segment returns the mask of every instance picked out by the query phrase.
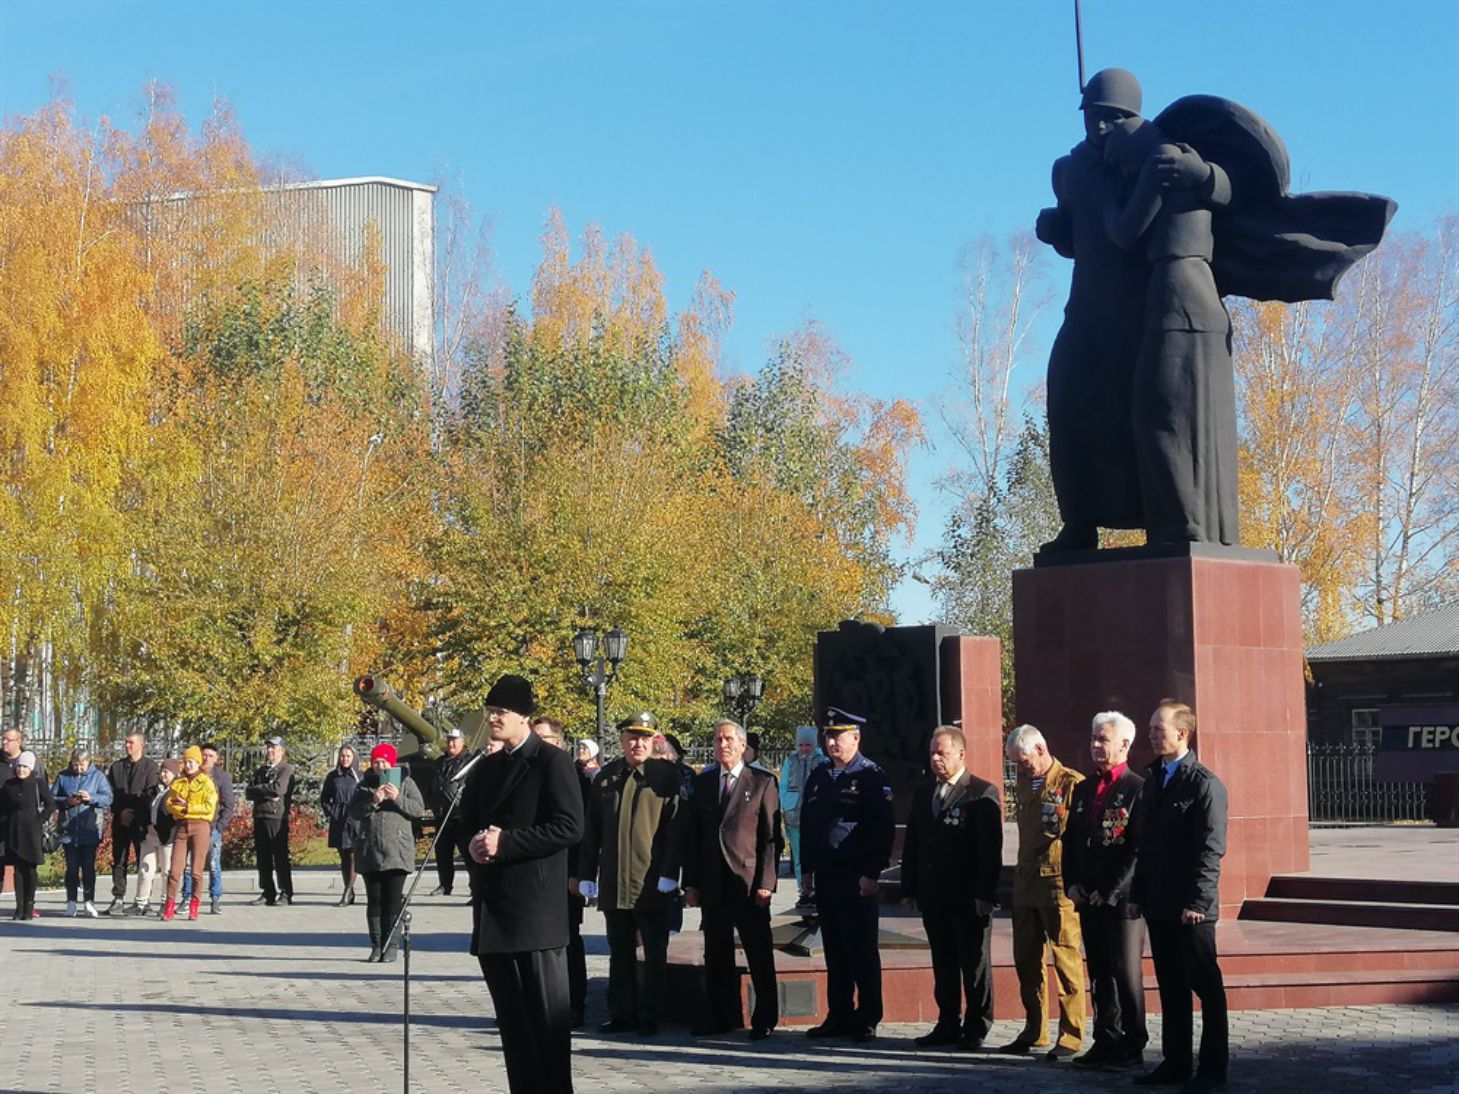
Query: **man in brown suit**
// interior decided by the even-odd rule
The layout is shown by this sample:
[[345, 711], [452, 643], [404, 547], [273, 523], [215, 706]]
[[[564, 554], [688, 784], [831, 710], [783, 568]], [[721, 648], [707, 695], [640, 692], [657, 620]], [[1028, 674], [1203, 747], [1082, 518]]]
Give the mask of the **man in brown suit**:
[[[657, 1034], [666, 985], [669, 914], [677, 900], [682, 847], [684, 791], [681, 773], [672, 763], [649, 756], [658, 721], [644, 711], [618, 724], [623, 757], [603, 767], [591, 787], [579, 860], [581, 895], [590, 900], [596, 898], [604, 915], [610, 954], [608, 995], [609, 1021], [600, 1026], [601, 1033]], [[638, 989], [637, 940], [642, 939], [644, 954], [643, 989]]]
[[738, 931], [756, 996], [749, 1040], [767, 1038], [779, 1020], [769, 906], [777, 881], [779, 800], [775, 777], [744, 762], [747, 733], [738, 723], [726, 720], [717, 724], [713, 744], [718, 765], [696, 776], [689, 800], [689, 831], [684, 871], [686, 904], [702, 908], [709, 1020], [691, 1031], [697, 1037], [727, 1032], [742, 1027], [742, 1011], [734, 955], [734, 931]]
[[998, 1051], [1019, 1056], [1048, 1046], [1048, 1015], [1045, 956], [1046, 948], [1052, 951], [1060, 998], [1059, 1041], [1045, 1053], [1049, 1060], [1065, 1060], [1075, 1055], [1082, 1043], [1085, 1012], [1084, 979], [1079, 922], [1073, 905], [1065, 893], [1062, 875], [1063, 838], [1073, 791], [1084, 777], [1051, 757], [1042, 733], [1031, 725], [1014, 728], [1007, 738], [1006, 754], [1018, 767], [1016, 790], [1019, 842], [1013, 894], [1013, 955], [1025, 1012], [1025, 1027], [1015, 1039]]

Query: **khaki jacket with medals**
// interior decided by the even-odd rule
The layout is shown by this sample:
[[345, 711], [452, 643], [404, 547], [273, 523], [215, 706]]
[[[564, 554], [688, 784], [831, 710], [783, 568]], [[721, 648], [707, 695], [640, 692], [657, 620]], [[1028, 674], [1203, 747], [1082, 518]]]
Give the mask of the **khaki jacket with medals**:
[[1035, 793], [1029, 780], [1020, 773], [1016, 784], [1017, 820], [1019, 843], [1013, 890], [1014, 905], [1024, 907], [1061, 907], [1070, 903], [1065, 895], [1062, 875], [1063, 835], [1067, 824], [1074, 787], [1084, 780], [1084, 776], [1053, 759], [1040, 791]]

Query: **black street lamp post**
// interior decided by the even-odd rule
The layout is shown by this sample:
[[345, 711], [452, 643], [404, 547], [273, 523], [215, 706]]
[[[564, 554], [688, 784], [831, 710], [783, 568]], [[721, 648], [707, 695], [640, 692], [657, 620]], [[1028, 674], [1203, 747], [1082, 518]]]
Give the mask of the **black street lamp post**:
[[739, 722], [747, 728], [748, 718], [763, 697], [764, 681], [761, 676], [751, 673], [739, 673], [724, 680], [723, 693], [726, 704]]
[[605, 726], [605, 699], [608, 685], [614, 680], [619, 665], [626, 657], [627, 634], [616, 626], [601, 637], [593, 630], [585, 629], [578, 632], [572, 640], [574, 654], [580, 668], [582, 682], [594, 691], [596, 699], [596, 739], [601, 754], [604, 746]]

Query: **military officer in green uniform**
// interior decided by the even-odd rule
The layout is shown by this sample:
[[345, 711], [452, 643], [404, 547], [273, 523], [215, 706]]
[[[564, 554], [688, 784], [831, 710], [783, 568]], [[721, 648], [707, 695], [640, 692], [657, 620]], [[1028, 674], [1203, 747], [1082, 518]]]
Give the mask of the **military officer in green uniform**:
[[[599, 1028], [603, 1033], [657, 1034], [665, 995], [669, 918], [678, 898], [685, 814], [683, 780], [678, 767], [666, 760], [650, 758], [658, 723], [650, 712], [641, 712], [618, 724], [623, 757], [603, 767], [590, 788], [579, 860], [581, 896], [597, 900], [604, 915], [610, 954], [608, 996], [609, 1020]], [[638, 984], [636, 949], [641, 937], [644, 954], [642, 990]]]
[[812, 771], [804, 788], [801, 807], [801, 850], [806, 888], [813, 895], [819, 915], [827, 973], [828, 1014], [824, 1022], [806, 1032], [810, 1038], [849, 1036], [860, 1043], [873, 1039], [883, 1014], [881, 968], [878, 947], [879, 917], [878, 882], [889, 863], [894, 833], [892, 790], [886, 771], [860, 753], [863, 719], [831, 707], [823, 727], [830, 762]]

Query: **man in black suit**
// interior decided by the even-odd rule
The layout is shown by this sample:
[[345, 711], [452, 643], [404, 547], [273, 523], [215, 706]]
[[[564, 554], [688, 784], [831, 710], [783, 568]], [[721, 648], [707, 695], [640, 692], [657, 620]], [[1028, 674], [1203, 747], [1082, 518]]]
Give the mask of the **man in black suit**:
[[1072, 1062], [1076, 1066], [1125, 1070], [1140, 1066], [1147, 1041], [1142, 976], [1144, 933], [1140, 919], [1133, 913], [1129, 895], [1134, 872], [1139, 818], [1138, 800], [1144, 780], [1128, 766], [1127, 757], [1137, 729], [1124, 714], [1112, 710], [1094, 716], [1089, 746], [1096, 776], [1079, 783], [1072, 794], [1063, 861], [1065, 888], [1079, 915], [1094, 1008], [1093, 1047]]
[[994, 1021], [990, 945], [990, 917], [994, 909], [1002, 859], [1003, 819], [998, 787], [965, 771], [965, 736], [957, 727], [942, 726], [934, 731], [929, 748], [933, 781], [916, 791], [907, 822], [901, 871], [902, 904], [920, 911], [931, 951], [938, 1020], [933, 1030], [915, 1041], [921, 1047], [955, 1045], [968, 1050], [980, 1048]]
[[[1145, 917], [1162, 1007], [1162, 1063], [1134, 1080], [1141, 1086], [1181, 1085], [1192, 1094], [1224, 1089], [1227, 1074], [1228, 1048], [1227, 1002], [1217, 956], [1215, 932], [1219, 909], [1219, 864], [1225, 849], [1228, 812], [1226, 788], [1189, 750], [1197, 723], [1193, 709], [1175, 699], [1163, 699], [1150, 720], [1149, 740], [1157, 759], [1148, 769], [1138, 808], [1141, 816], [1132, 898]], [[1191, 992], [1201, 999], [1203, 1020], [1196, 1075], [1191, 1077], [1193, 1022]]]
[[689, 830], [684, 868], [685, 903], [701, 908], [705, 950], [705, 975], [710, 1014], [708, 1021], [690, 1032], [699, 1037], [741, 1028], [742, 1012], [734, 955], [734, 931], [738, 931], [756, 996], [749, 1040], [767, 1038], [778, 1022], [778, 1005], [769, 906], [776, 884], [778, 855], [779, 801], [775, 777], [744, 762], [747, 741], [744, 727], [726, 719], [717, 724], [713, 744], [718, 765], [696, 776], [688, 802]]
[[[577, 878], [580, 841], [568, 849], [568, 912], [569, 938], [566, 950], [569, 990], [573, 1029], [578, 1028], [584, 1024], [587, 986], [586, 953], [581, 931], [586, 904], [579, 891]], [[554, 718], [538, 715], [532, 721], [532, 732], [548, 744], [560, 749], [565, 749], [566, 741], [563, 724]], [[591, 786], [591, 779], [575, 762], [574, 769], [578, 777], [585, 815]]]
[[471, 953], [476, 955], [494, 1004], [510, 1089], [517, 1094], [570, 1094], [572, 1088], [570, 1055], [572, 1026], [567, 973], [568, 914], [564, 896], [568, 879], [568, 849], [580, 839], [583, 829], [582, 797], [572, 759], [563, 751], [546, 744], [530, 731], [529, 719], [535, 704], [530, 682], [519, 676], [505, 675], [491, 688], [485, 703], [486, 722], [492, 739], [504, 747], [482, 760], [468, 777], [459, 805], [472, 836], [468, 847], [476, 866]]

